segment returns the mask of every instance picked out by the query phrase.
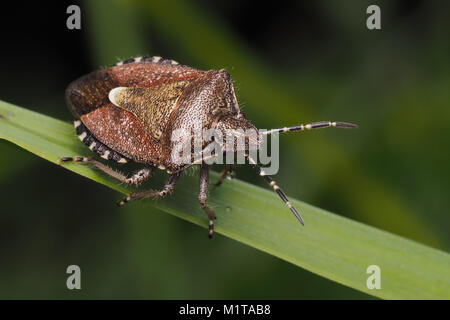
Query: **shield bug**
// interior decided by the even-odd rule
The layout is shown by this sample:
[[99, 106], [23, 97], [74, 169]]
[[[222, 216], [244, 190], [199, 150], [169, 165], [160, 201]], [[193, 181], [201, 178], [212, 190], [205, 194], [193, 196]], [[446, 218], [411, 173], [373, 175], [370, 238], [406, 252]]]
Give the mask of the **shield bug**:
[[[92, 151], [104, 159], [122, 164], [132, 161], [145, 165], [137, 172], [129, 176], [123, 175], [93, 157], [62, 157], [61, 162], [74, 162], [92, 165], [121, 182], [132, 185], [138, 185], [148, 178], [155, 169], [165, 170], [170, 176], [167, 182], [161, 190], [133, 192], [118, 203], [119, 207], [132, 200], [147, 198], [160, 198], [172, 193], [182, 171], [193, 165], [200, 165], [200, 177], [198, 201], [209, 219], [209, 237], [213, 236], [215, 213], [206, 205], [207, 199], [209, 178], [206, 151], [212, 144], [214, 139], [201, 140], [201, 149], [197, 152], [192, 144], [192, 128], [208, 129], [217, 132], [231, 134], [232, 144], [219, 144], [221, 153], [241, 151], [245, 153], [246, 159], [269, 184], [299, 221], [303, 225], [302, 218], [273, 179], [269, 177], [250, 155], [250, 137], [245, 135], [245, 144], [239, 148], [234, 144], [234, 139], [242, 136], [242, 131], [253, 130], [256, 134], [256, 150], [263, 134], [314, 129], [329, 127], [356, 128], [356, 125], [342, 122], [319, 122], [270, 130], [260, 133], [256, 127], [247, 120], [239, 108], [230, 75], [224, 69], [204, 71], [178, 64], [177, 62], [159, 57], [140, 57], [126, 60], [108, 68], [92, 72], [71, 83], [66, 91], [66, 97], [69, 108], [76, 118], [74, 123], [77, 136]], [[174, 161], [174, 150], [181, 145], [190, 150], [189, 162]], [[220, 184], [234, 166], [228, 166], [221, 174], [216, 185]], [[181, 131], [185, 135], [182, 140], [174, 138], [174, 133]]]

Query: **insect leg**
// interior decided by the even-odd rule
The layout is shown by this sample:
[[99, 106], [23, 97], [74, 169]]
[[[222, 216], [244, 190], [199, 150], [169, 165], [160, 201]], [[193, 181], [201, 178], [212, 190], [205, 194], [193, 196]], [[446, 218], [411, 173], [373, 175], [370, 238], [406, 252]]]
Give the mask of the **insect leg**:
[[223, 182], [224, 179], [228, 177], [231, 177], [231, 174], [235, 171], [236, 165], [237, 164], [232, 164], [234, 165], [227, 166], [221, 173], [219, 177], [217, 182], [214, 185], [214, 187], [216, 187], [220, 186]]
[[303, 124], [296, 126], [281, 128], [273, 129], [266, 131], [261, 132], [261, 134], [266, 135], [272, 134], [275, 133], [280, 133], [294, 131], [301, 131], [315, 129], [325, 128], [329, 127], [348, 128], [358, 128], [358, 126], [354, 124], [350, 123], [340, 122], [335, 122], [323, 121], [321, 122], [317, 122], [311, 123], [304, 125]]
[[208, 238], [212, 238], [214, 231], [214, 219], [216, 218], [214, 213], [206, 204], [208, 191], [209, 173], [209, 169], [207, 164], [202, 163], [201, 167], [200, 176], [199, 191], [198, 200], [201, 207], [208, 217], [209, 219], [209, 225]]
[[140, 192], [133, 192], [129, 194], [126, 198], [122, 200], [117, 203], [118, 206], [123, 206], [124, 204], [129, 202], [133, 200], [149, 198], [161, 198], [167, 195], [172, 193], [180, 175], [180, 173], [179, 172], [171, 175], [169, 179], [163, 188], [164, 189], [158, 190], [152, 190]]
[[147, 179], [150, 175], [154, 168], [152, 167], [144, 168], [140, 170], [132, 176], [128, 177], [119, 172], [116, 171], [108, 166], [97, 160], [93, 157], [64, 157], [59, 160], [62, 162], [71, 162], [89, 164], [105, 173], [110, 176], [120, 181], [120, 182], [132, 185], [138, 185]]
[[264, 178], [287, 206], [294, 215], [303, 226], [304, 222], [302, 218], [298, 212], [295, 208], [289, 201], [283, 191], [281, 190], [273, 179], [269, 177], [259, 165], [257, 165], [256, 161], [252, 159], [249, 155], [246, 155], [246, 157], [249, 161], [252, 166], [257, 170], [258, 174]]

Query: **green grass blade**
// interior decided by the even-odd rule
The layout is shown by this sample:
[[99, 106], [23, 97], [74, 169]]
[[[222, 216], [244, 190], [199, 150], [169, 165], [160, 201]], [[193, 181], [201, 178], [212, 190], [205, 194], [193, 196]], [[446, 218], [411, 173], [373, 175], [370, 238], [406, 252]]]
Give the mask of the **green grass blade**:
[[[446, 253], [328, 212], [293, 199], [292, 201], [302, 213], [306, 223], [302, 228], [273, 191], [260, 188], [238, 180], [224, 182], [223, 186], [211, 192], [209, 202], [216, 212], [217, 217], [216, 228], [217, 232], [292, 263], [334, 281], [378, 297], [392, 299], [417, 299], [421, 298], [434, 299], [450, 298], [450, 255]], [[58, 163], [58, 157], [89, 154], [87, 149], [77, 140], [72, 124], [61, 121], [0, 101], [0, 138], [8, 140], [33, 153], [54, 163]], [[206, 227], [208, 222], [197, 202], [197, 176], [183, 176], [172, 197], [158, 201], [146, 201], [147, 204], [199, 225]], [[86, 166], [69, 164], [66, 168], [121, 192], [127, 191], [125, 186], [119, 186], [116, 182]], [[369, 265], [378, 265], [381, 269], [381, 289], [369, 290], [366, 285], [367, 277], [366, 270]], [[163, 175], [156, 175], [152, 182], [159, 186], [164, 180]], [[216, 179], [218, 174], [212, 173], [212, 179]]]

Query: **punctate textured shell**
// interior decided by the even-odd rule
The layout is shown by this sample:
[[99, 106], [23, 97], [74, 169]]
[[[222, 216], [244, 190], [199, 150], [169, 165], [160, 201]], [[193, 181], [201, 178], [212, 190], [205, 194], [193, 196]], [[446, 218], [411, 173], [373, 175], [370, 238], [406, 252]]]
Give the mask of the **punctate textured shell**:
[[134, 161], [162, 166], [176, 171], [182, 167], [171, 162], [171, 151], [177, 141], [172, 141], [172, 132], [177, 129], [206, 128], [214, 128], [221, 117], [226, 114], [237, 115], [239, 110], [230, 76], [225, 70], [216, 70], [204, 71], [181, 65], [171, 60], [167, 60], [157, 57], [131, 59], [112, 67], [93, 72], [71, 83], [66, 92], [67, 101], [72, 112], [85, 126], [95, 138], [109, 148]]

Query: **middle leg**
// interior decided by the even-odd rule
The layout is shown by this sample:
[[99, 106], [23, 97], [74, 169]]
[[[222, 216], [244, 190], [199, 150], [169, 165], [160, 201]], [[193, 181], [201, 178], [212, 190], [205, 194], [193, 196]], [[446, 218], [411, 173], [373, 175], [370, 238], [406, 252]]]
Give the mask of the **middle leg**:
[[208, 238], [212, 238], [214, 231], [214, 219], [216, 218], [214, 213], [206, 204], [208, 191], [209, 173], [209, 169], [207, 164], [206, 163], [202, 163], [201, 167], [200, 178], [200, 182], [198, 200], [200, 204], [201, 207], [208, 217], [209, 219], [209, 227]]
[[149, 198], [161, 198], [167, 195], [172, 193], [177, 182], [180, 176], [180, 172], [171, 175], [169, 179], [163, 188], [164, 189], [158, 190], [154, 190], [139, 192], [133, 192], [129, 194], [126, 198], [122, 200], [117, 203], [118, 206], [122, 206], [126, 203], [133, 200]]

